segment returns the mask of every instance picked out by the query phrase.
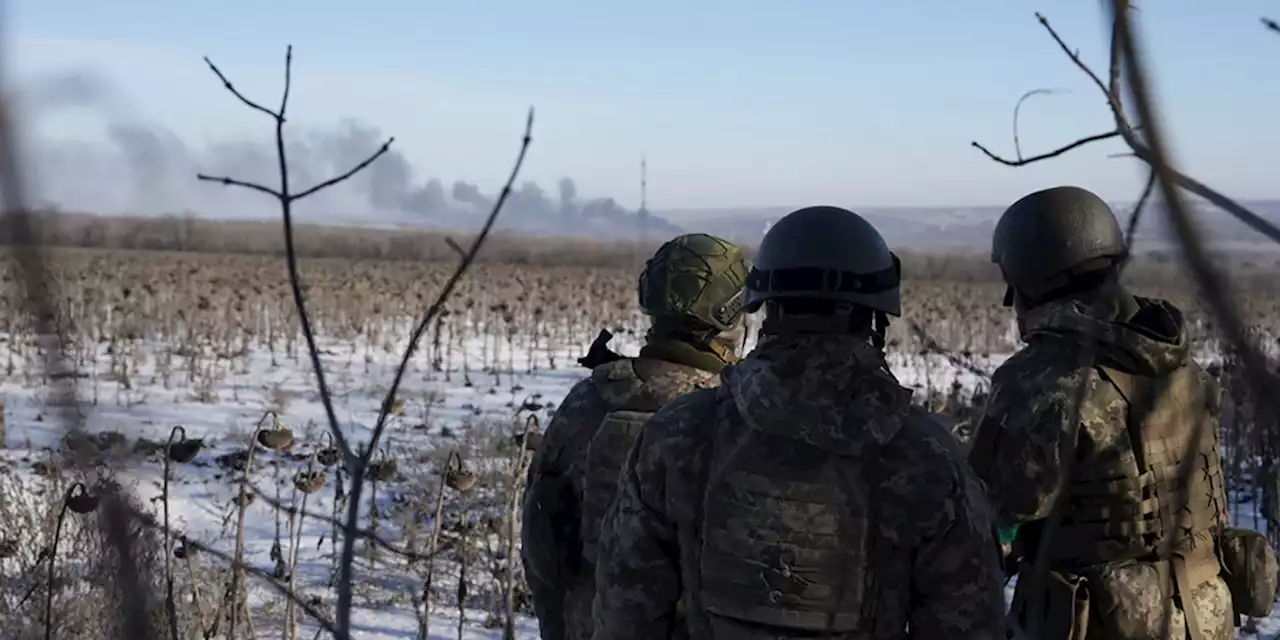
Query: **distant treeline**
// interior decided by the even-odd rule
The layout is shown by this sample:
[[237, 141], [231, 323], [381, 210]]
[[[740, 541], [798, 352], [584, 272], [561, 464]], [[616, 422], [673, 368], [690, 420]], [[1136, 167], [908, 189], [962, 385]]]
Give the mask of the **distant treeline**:
[[[193, 216], [127, 217], [44, 211], [32, 217], [40, 245], [71, 248], [263, 255], [284, 255], [282, 223], [271, 220], [211, 220]], [[295, 246], [300, 257], [369, 260], [414, 261], [455, 261], [459, 255], [448, 239], [467, 247], [475, 233], [450, 233], [413, 229], [383, 229], [298, 223], [294, 228]], [[490, 263], [617, 268], [639, 268], [666, 238], [653, 238], [645, 241], [599, 240], [576, 238], [532, 237], [503, 232], [492, 233], [477, 259]], [[982, 253], [935, 253], [907, 250], [901, 251], [906, 278], [963, 282], [998, 280], [999, 274]], [[1183, 277], [1171, 252], [1144, 255], [1129, 267], [1134, 281], [1171, 282]], [[1242, 285], [1269, 284], [1280, 286], [1276, 259], [1232, 260]], [[13, 219], [0, 215], [0, 245], [14, 244]]]
[[[39, 243], [50, 246], [128, 250], [264, 255], [284, 255], [283, 225], [277, 220], [213, 220], [190, 216], [105, 216], [61, 212], [41, 213], [31, 218], [36, 224]], [[294, 245], [299, 257], [405, 261], [452, 261], [458, 258], [457, 250], [448, 244], [449, 237], [465, 249], [475, 233], [448, 233], [415, 229], [384, 229], [311, 224], [294, 224]], [[539, 265], [628, 266], [643, 262], [665, 239], [656, 238], [649, 243], [568, 238], [530, 237], [502, 232], [492, 232], [478, 257], [479, 261]], [[0, 246], [13, 244], [12, 220], [0, 216]]]

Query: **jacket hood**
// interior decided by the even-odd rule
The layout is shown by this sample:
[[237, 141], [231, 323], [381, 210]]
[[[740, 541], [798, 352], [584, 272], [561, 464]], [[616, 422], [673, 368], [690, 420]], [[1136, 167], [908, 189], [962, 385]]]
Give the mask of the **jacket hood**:
[[1079, 301], [1065, 301], [1034, 312], [1027, 320], [1027, 341], [1040, 336], [1064, 339], [1077, 346], [1086, 347], [1091, 341], [1098, 350], [1098, 361], [1131, 373], [1153, 376], [1167, 373], [1184, 365], [1190, 356], [1190, 345], [1183, 313], [1167, 301], [1134, 296], [1138, 310], [1125, 320], [1108, 319]]
[[724, 370], [722, 386], [750, 427], [850, 454], [860, 453], [871, 441], [883, 445], [898, 431], [910, 407], [911, 392], [900, 386], [888, 369], [882, 353], [862, 335], [803, 335], [764, 338], [746, 358]]

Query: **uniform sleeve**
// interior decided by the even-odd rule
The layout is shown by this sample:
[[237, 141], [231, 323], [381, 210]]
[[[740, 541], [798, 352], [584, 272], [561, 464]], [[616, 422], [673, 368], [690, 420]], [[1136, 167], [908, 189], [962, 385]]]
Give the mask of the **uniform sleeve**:
[[663, 454], [650, 439], [662, 416], [660, 412], [649, 423], [631, 451], [620, 477], [618, 491], [603, 524], [596, 570], [596, 596], [593, 608], [596, 640], [646, 640], [671, 637], [676, 621], [676, 612], [681, 592], [677, 532], [667, 513], [667, 475]]
[[1070, 452], [1070, 435], [1073, 431], [1071, 406], [1078, 392], [1079, 378], [1075, 374], [1035, 389], [997, 380], [993, 386], [984, 415], [974, 435], [969, 454], [970, 465], [984, 485], [998, 524], [1005, 527], [1047, 518], [1060, 489], [1062, 465]]
[[576, 502], [570, 498], [571, 489], [568, 467], [572, 457], [573, 443], [585, 436], [579, 432], [592, 423], [599, 397], [585, 381], [575, 386], [566, 397], [549, 423], [529, 468], [522, 512], [521, 557], [542, 636], [546, 639], [563, 637], [565, 596], [574, 567], [568, 566], [569, 551], [579, 515]]
[[1003, 626], [1006, 608], [1003, 592], [1003, 577], [992, 514], [983, 497], [981, 485], [967, 469], [959, 467], [959, 478], [946, 502], [938, 511], [941, 516], [913, 555], [910, 637], [920, 639], [940, 639], [992, 640], [1004, 638]]

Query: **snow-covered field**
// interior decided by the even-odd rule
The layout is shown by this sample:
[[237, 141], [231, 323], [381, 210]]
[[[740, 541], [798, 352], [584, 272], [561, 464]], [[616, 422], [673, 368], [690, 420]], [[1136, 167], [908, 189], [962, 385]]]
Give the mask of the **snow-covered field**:
[[[146, 442], [164, 444], [174, 426], [182, 425], [188, 438], [204, 438], [204, 446], [191, 463], [172, 463], [168, 502], [172, 527], [199, 543], [230, 554], [235, 545], [234, 471], [226, 467], [226, 456], [245, 449], [266, 409], [277, 410], [281, 422], [293, 429], [298, 441], [290, 453], [256, 449], [251, 482], [267, 494], [247, 506], [244, 540], [246, 562], [267, 572], [274, 570], [273, 547], [280, 538], [286, 559], [291, 551], [288, 520], [269, 504], [279, 486], [281, 502], [298, 505], [302, 495], [293, 491], [293, 474], [307, 467], [310, 454], [326, 446], [324, 415], [307, 359], [252, 351], [232, 358], [220, 376], [195, 378], [183, 368], [182, 358], [160, 359], [166, 345], [134, 345], [128, 379], [109, 372], [107, 346], [102, 345], [98, 366], [81, 377], [80, 394], [89, 434], [120, 433], [117, 446], [102, 438], [104, 451], [94, 453], [141, 502], [158, 508], [165, 470], [162, 452], [145, 452]], [[548, 354], [519, 349], [496, 358], [480, 354], [495, 347], [478, 339], [467, 342], [472, 370], [434, 371], [420, 354], [399, 393], [405, 405], [389, 426], [382, 443], [399, 468], [396, 479], [379, 483], [372, 498], [366, 484], [365, 501], [377, 502], [379, 534], [397, 548], [425, 549], [435, 507], [438, 465], [450, 449], [459, 449], [470, 468], [491, 473], [482, 477], [481, 487], [468, 495], [470, 517], [501, 532], [505, 526], [500, 501], [483, 499], [485, 483], [500, 483], [517, 456], [509, 437], [533, 414], [546, 421], [569, 387], [586, 373], [567, 356], [584, 354], [587, 343], [557, 347], [558, 370], [547, 370]], [[362, 542], [358, 547], [355, 627], [359, 638], [418, 638], [419, 618], [415, 604], [423, 590], [424, 562], [413, 568], [391, 551], [381, 550], [375, 560]], [[19, 365], [0, 385], [4, 400], [4, 463], [28, 492], [47, 481], [38, 474], [65, 445], [63, 427], [54, 417], [45, 392]], [[323, 359], [340, 422], [352, 441], [367, 440], [403, 345], [334, 344], [322, 342]], [[454, 561], [437, 563], [434, 578], [429, 638], [502, 638], [500, 622], [504, 606], [492, 585], [501, 571], [486, 565], [505, 556], [500, 548], [468, 562], [470, 592], [460, 628], [455, 594], [461, 565]], [[332, 525], [318, 516], [304, 515], [297, 536], [296, 588], [302, 598], [324, 607], [331, 605]], [[980, 378], [939, 357], [894, 354], [891, 361], [903, 384], [944, 390], [956, 382], [971, 388]], [[282, 600], [260, 580], [250, 579], [257, 629], [279, 628]], [[306, 496], [304, 512], [327, 517], [335, 508], [334, 472], [330, 469], [325, 488]], [[536, 621], [522, 614], [515, 624], [517, 638], [537, 638]], [[446, 519], [456, 523], [463, 503], [457, 492], [446, 492]], [[1280, 615], [1261, 623], [1259, 638], [1280, 638]], [[42, 537], [6, 524], [0, 537]], [[1254, 513], [1248, 507], [1239, 513], [1242, 526], [1253, 526]], [[502, 361], [497, 372], [478, 369], [478, 361]], [[636, 345], [618, 339], [612, 347], [633, 354]], [[315, 626], [304, 622], [302, 637], [313, 637]], [[975, 364], [989, 371], [998, 359]], [[448, 525], [443, 539], [457, 538]], [[216, 561], [194, 553], [200, 563]], [[8, 342], [0, 342], [0, 363]]]

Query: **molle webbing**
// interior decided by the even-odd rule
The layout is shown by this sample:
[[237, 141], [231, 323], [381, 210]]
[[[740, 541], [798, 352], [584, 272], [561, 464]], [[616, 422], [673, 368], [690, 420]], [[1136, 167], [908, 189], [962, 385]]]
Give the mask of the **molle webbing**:
[[[1153, 557], [1166, 545], [1176, 548], [1197, 533], [1215, 531], [1226, 522], [1226, 507], [1215, 420], [1206, 410], [1202, 387], [1193, 368], [1185, 367], [1158, 378], [1142, 377], [1099, 366], [1102, 376], [1113, 384], [1126, 403], [1127, 430], [1131, 451], [1111, 451], [1080, 464], [1069, 485], [1070, 498], [1062, 526], [1063, 534], [1050, 551], [1055, 560], [1078, 565]], [[1191, 471], [1185, 478], [1178, 476], [1184, 465]]]
[[730, 442], [725, 428], [712, 434], [703, 472], [704, 497], [698, 515], [698, 532], [702, 541], [697, 603], [712, 617], [775, 628], [781, 637], [833, 632], [843, 637], [871, 635], [877, 595], [875, 493], [872, 487], [880, 476], [875, 446], [854, 458], [749, 427]]

